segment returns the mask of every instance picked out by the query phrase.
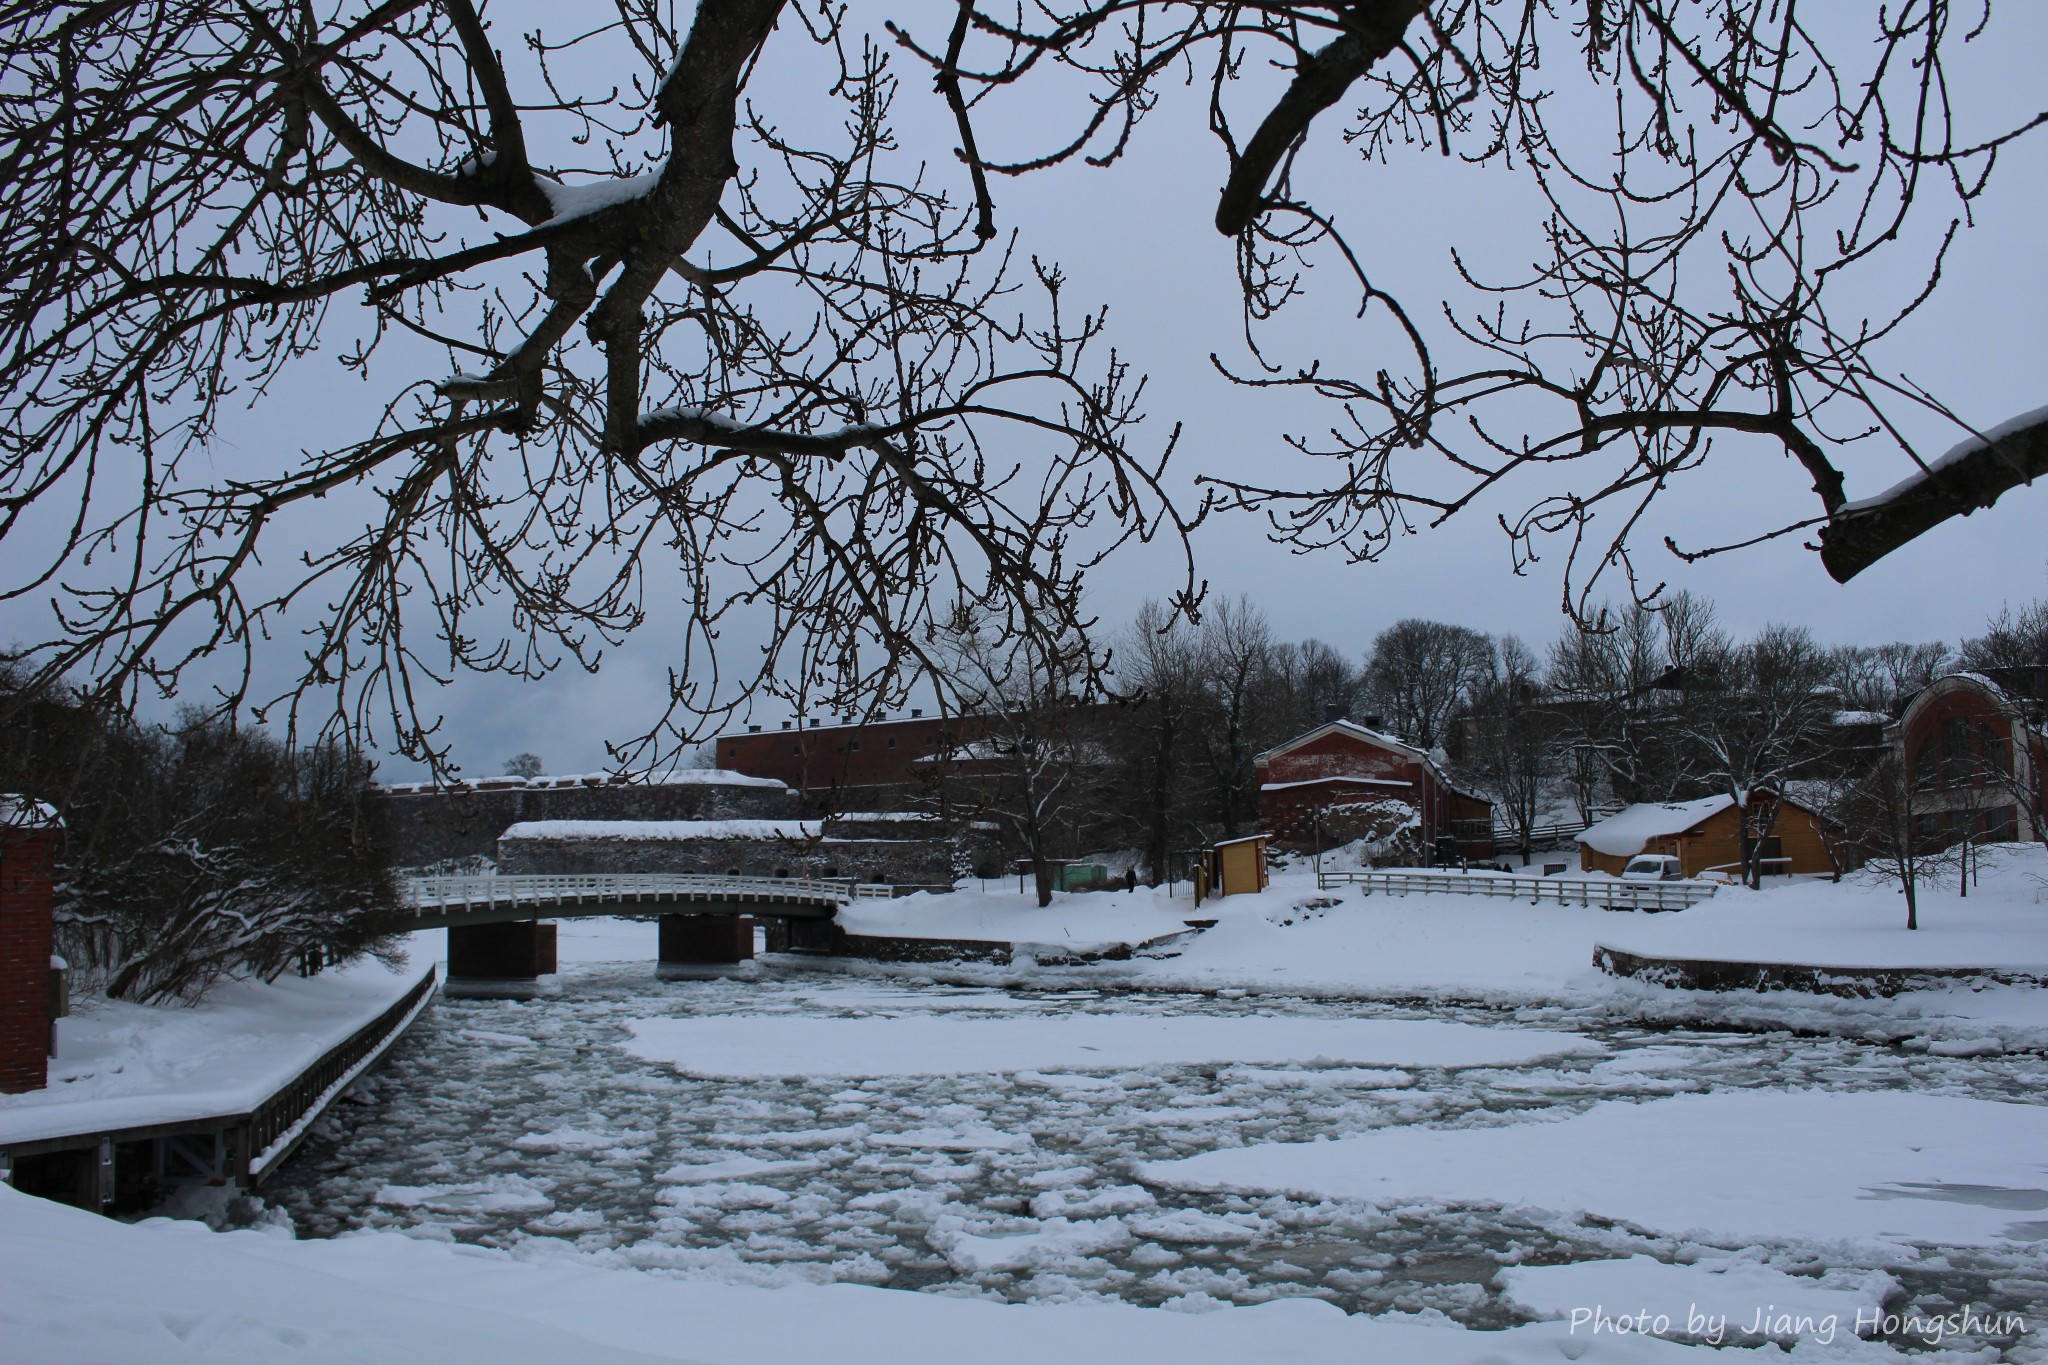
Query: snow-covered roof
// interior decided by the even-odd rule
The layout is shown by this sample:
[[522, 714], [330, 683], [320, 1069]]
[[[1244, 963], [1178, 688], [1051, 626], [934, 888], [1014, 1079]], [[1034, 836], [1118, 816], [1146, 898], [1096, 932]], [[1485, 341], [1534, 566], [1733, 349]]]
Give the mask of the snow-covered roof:
[[914, 811], [884, 812], [849, 812], [835, 812], [830, 818], [836, 822], [904, 822], [927, 823], [940, 821], [941, 817], [935, 813]]
[[779, 737], [820, 736], [836, 731], [883, 732], [899, 728], [924, 728], [975, 725], [989, 718], [984, 715], [969, 713], [925, 714], [922, 708], [915, 708], [911, 712], [892, 715], [885, 712], [870, 717], [852, 716], [824, 718], [801, 717], [776, 728], [750, 726], [724, 731], [713, 737], [715, 741], [752, 739], [757, 741]]
[[413, 794], [425, 792], [526, 789], [538, 790], [609, 786], [663, 786], [708, 785], [787, 789], [787, 784], [778, 779], [753, 776], [733, 771], [714, 769], [676, 769], [661, 773], [596, 773], [546, 775], [527, 778], [511, 775], [452, 780], [440, 785], [429, 782], [391, 784], [383, 789], [393, 794]]
[[0, 827], [19, 829], [43, 829], [62, 828], [63, 822], [57, 810], [48, 803], [24, 795], [0, 793]]
[[1412, 789], [1414, 784], [1405, 780], [1343, 775], [1330, 776], [1289, 782], [1261, 784], [1260, 791], [1277, 791], [1289, 789], [1338, 783], [1404, 789]]
[[596, 820], [547, 820], [518, 822], [506, 829], [499, 839], [679, 841], [709, 839], [774, 839], [811, 840], [820, 836], [822, 822], [795, 820], [731, 820], [612, 821]]
[[1433, 765], [1436, 769], [1436, 775], [1443, 786], [1454, 794], [1492, 806], [1492, 798], [1482, 790], [1451, 774], [1440, 765]]
[[1348, 720], [1338, 719], [1324, 724], [1255, 756], [1255, 762], [1262, 763], [1334, 732], [1340, 732], [1415, 759], [1428, 760], [1429, 754], [1389, 734], [1372, 729]]
[[1597, 823], [1577, 835], [1578, 842], [1608, 856], [1625, 857], [1639, 853], [1651, 839], [1683, 833], [1736, 804], [1732, 796], [1722, 794], [1686, 802], [1633, 804]]
[[1270, 841], [1271, 836], [1266, 834], [1253, 835], [1215, 841], [1212, 846], [1218, 848], [1245, 843], [1262, 842]]
[[1833, 723], [1838, 726], [1876, 725], [1881, 726], [1889, 723], [1890, 718], [1886, 712], [1866, 710], [1841, 710], [1834, 713]]
[[1901, 714], [1901, 723], [1908, 725], [1926, 705], [1960, 687], [1974, 688], [1985, 694], [2015, 720], [2024, 721], [2026, 714], [2025, 698], [1993, 678], [1979, 672], [1960, 670], [1942, 675], [1912, 695]]

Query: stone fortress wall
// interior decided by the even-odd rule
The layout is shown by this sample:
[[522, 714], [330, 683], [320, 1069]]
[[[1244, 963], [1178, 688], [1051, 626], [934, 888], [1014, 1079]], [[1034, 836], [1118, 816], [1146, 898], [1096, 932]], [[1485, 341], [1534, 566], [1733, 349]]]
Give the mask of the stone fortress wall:
[[853, 813], [821, 820], [807, 808], [802, 794], [778, 780], [716, 770], [688, 770], [658, 778], [612, 775], [490, 778], [446, 785], [412, 784], [381, 789], [392, 832], [394, 866], [419, 871], [492, 858], [500, 874], [729, 873], [752, 876], [842, 877], [907, 886], [948, 886], [967, 865], [988, 861], [988, 832], [975, 827], [955, 831], [936, 818], [889, 812]]
[[780, 781], [711, 770], [687, 770], [661, 777], [598, 774], [531, 778], [497, 777], [445, 785], [405, 784], [381, 789], [391, 828], [393, 864], [402, 869], [423, 868], [450, 861], [494, 857], [500, 836], [515, 824], [530, 821], [610, 821], [777, 820], [798, 818], [803, 803], [799, 794]]
[[498, 842], [498, 870], [503, 874], [697, 873], [769, 877], [849, 877], [863, 882], [905, 885], [950, 885], [954, 877], [952, 841], [944, 837], [882, 839], [829, 836], [820, 821], [687, 823], [697, 828], [658, 823], [535, 822], [513, 826]]

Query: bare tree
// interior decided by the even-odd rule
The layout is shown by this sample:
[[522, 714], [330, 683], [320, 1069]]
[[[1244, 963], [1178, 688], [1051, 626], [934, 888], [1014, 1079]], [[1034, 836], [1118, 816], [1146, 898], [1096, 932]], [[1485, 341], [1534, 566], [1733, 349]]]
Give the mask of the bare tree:
[[1866, 865], [1898, 884], [1907, 904], [1907, 930], [1918, 930], [1917, 883], [1938, 868], [1945, 855], [1914, 806], [1920, 779], [1914, 756], [1890, 750], [1873, 768], [1854, 781], [1837, 786], [1835, 807], [1827, 812], [1838, 827], [1854, 832], [1854, 842]]
[[1539, 661], [1531, 650], [1513, 634], [1500, 637], [1497, 658], [1485, 678], [1475, 687], [1471, 707], [1476, 733], [1469, 765], [1516, 834], [1525, 867], [1530, 862], [1534, 829], [1554, 768], [1556, 749], [1552, 742], [1553, 716], [1542, 703]]
[[[304, 663], [282, 695], [292, 717], [312, 692], [351, 735], [386, 728], [401, 754], [444, 764], [428, 696], [455, 669], [541, 674], [565, 661], [590, 669], [665, 600], [682, 645], [670, 687], [672, 742], [773, 679], [831, 704], [891, 695], [927, 666], [923, 630], [964, 594], [992, 604], [1003, 627], [1053, 645], [1077, 632], [1082, 576], [1123, 539], [1185, 530], [1158, 485], [1170, 435], [1145, 454], [1131, 444], [1141, 386], [1049, 264], [1020, 267], [971, 193], [900, 150], [890, 123], [898, 89], [886, 50], [848, 26], [845, 9], [762, 0], [625, 0], [601, 16], [570, 6], [525, 35], [494, 25], [479, 1], [67, 3], [7, 5], [0, 23], [0, 162], [8, 188], [0, 214], [0, 540], [8, 549], [7, 598], [54, 596], [56, 627], [18, 653], [46, 679], [76, 674], [111, 701], [175, 688], [199, 659], [241, 656], [221, 708], [251, 701], [251, 653], [274, 631], [304, 632]], [[339, 358], [355, 395], [302, 426], [304, 449], [245, 458], [223, 439], [239, 403], [281, 404], [321, 351]], [[718, 673], [721, 624], [753, 611], [769, 647], [744, 668]], [[764, 66], [793, 73], [776, 92], [814, 91], [816, 107], [765, 109], [748, 102]]]
[[1039, 906], [1051, 904], [1056, 859], [1073, 854], [1075, 835], [1090, 819], [1103, 752], [1093, 731], [1083, 693], [1090, 672], [1087, 647], [1075, 640], [1059, 651], [1044, 650], [1034, 638], [1014, 639], [969, 611], [961, 611], [944, 627], [935, 627], [935, 653], [947, 662], [937, 679], [958, 714], [975, 717], [973, 738], [935, 757], [943, 771], [949, 808], [997, 824], [1032, 867]]
[[539, 756], [530, 752], [522, 752], [507, 760], [504, 769], [505, 775], [529, 778], [541, 776], [545, 770], [543, 762]]
[[1963, 642], [1960, 661], [1965, 668], [1989, 675], [2010, 691], [2039, 700], [2048, 700], [2048, 598], [2023, 606], [2016, 614], [2004, 607], [1987, 625], [1986, 634]]
[[1206, 612], [1198, 636], [1198, 664], [1205, 694], [1197, 736], [1214, 802], [1214, 815], [1224, 837], [1235, 837], [1254, 828], [1260, 815], [1253, 758], [1274, 738], [1272, 665], [1281, 648], [1263, 611], [1243, 596], [1221, 600]]
[[[961, 7], [950, 31], [899, 34], [927, 62], [954, 105], [964, 157], [985, 171], [1017, 175], [1075, 157], [1102, 165], [1139, 152], [1131, 131], [1179, 79], [1207, 79], [1206, 116], [1223, 149], [1215, 227], [1235, 240], [1250, 351], [1240, 382], [1312, 392], [1334, 404], [1326, 435], [1293, 443], [1336, 469], [1312, 487], [1257, 475], [1219, 481], [1243, 505], [1268, 512], [1282, 538], [1370, 560], [1421, 520], [1436, 525], [1510, 479], [1538, 479], [1529, 501], [1502, 521], [1524, 563], [1561, 539], [1568, 598], [1582, 615], [1610, 569], [1645, 599], [1630, 541], [1647, 506], [1731, 447], [1746, 470], [1763, 449], [1787, 455], [1815, 489], [1810, 515], [1768, 501], [1754, 541], [1814, 527], [1825, 568], [1841, 581], [1935, 525], [2048, 472], [2048, 423], [2039, 412], [2002, 426], [1948, 411], [1887, 361], [1896, 328], [1934, 289], [1960, 229], [1978, 210], [1999, 152], [2048, 118], [1986, 128], [1956, 63], [1966, 42], [1998, 39], [1988, 5], [1926, 0], [1837, 12], [1780, 0], [1348, 0], [1286, 5], [1073, 0], [1015, 9]], [[1543, 231], [1532, 269], [1494, 279], [1454, 253], [1467, 296], [1403, 298], [1311, 174], [1329, 160], [1302, 155], [1317, 129], [1374, 164], [1411, 151], [1521, 177]], [[1312, 362], [1286, 363], [1283, 313], [1304, 294], [1314, 265], [1356, 305], [1361, 337], [1351, 363], [1322, 346]], [[1095, 83], [1064, 128], [1013, 105], [1053, 65]], [[1850, 500], [1853, 455], [1899, 450], [1923, 473], [1874, 497]], [[1906, 439], [1904, 419], [1931, 411], [1963, 442], [1946, 456]], [[1670, 545], [1686, 559], [1732, 549]], [[1278, 83], [1247, 77], [1268, 63], [1284, 75]]]
[[1374, 706], [1381, 709], [1394, 731], [1423, 750], [1435, 748], [1443, 742], [1450, 720], [1467, 699], [1470, 690], [1486, 676], [1494, 658], [1491, 638], [1462, 626], [1410, 617], [1377, 634], [1366, 660], [1365, 685]]
[[1760, 884], [1767, 843], [1786, 797], [1786, 785], [1814, 758], [1830, 723], [1833, 707], [1823, 688], [1829, 666], [1825, 655], [1805, 629], [1771, 625], [1746, 644], [1730, 652], [1720, 670], [1723, 686], [1711, 703], [1689, 713], [1681, 722], [1685, 735], [1703, 752], [1703, 777], [1734, 800], [1743, 816], [1745, 876], [1752, 888]]
[[[1684, 790], [1693, 777], [1690, 757], [1677, 732], [1674, 703], [1707, 692], [1696, 657], [1692, 668], [1675, 678], [1659, 613], [1634, 603], [1617, 612], [1600, 611], [1587, 626], [1575, 623], [1552, 647], [1545, 676], [1558, 718], [1558, 742], [1567, 752], [1583, 814], [1589, 816], [1595, 764], [1617, 798], [1626, 801], [1670, 800]], [[1687, 689], [1660, 687], [1662, 682], [1687, 681]]]
[[1894, 715], [1906, 697], [1931, 683], [1940, 674], [1951, 655], [1949, 647], [1938, 642], [1894, 642], [1878, 645], [1843, 645], [1829, 651], [1831, 685], [1837, 689], [1849, 709]]
[[1334, 717], [1353, 717], [1364, 696], [1364, 680], [1360, 670], [1343, 652], [1321, 640], [1313, 638], [1296, 644], [1276, 646], [1270, 665], [1270, 678], [1273, 691], [1273, 729], [1281, 736], [1300, 734]]
[[[223, 979], [312, 972], [366, 953], [387, 953], [408, 923], [391, 876], [382, 807], [369, 799], [370, 765], [334, 744], [291, 750], [264, 732], [189, 713], [175, 729], [145, 727], [57, 688], [15, 696], [0, 734], [0, 790], [31, 793], [57, 807], [67, 826], [57, 898], [58, 946], [83, 979], [114, 998], [153, 1003], [196, 1000]], [[24, 679], [0, 674], [0, 688], [12, 692]]]
[[1119, 768], [1136, 779], [1133, 798], [1146, 866], [1153, 885], [1169, 878], [1175, 870], [1176, 844], [1193, 841], [1195, 835], [1192, 794], [1197, 738], [1204, 697], [1199, 647], [1194, 628], [1175, 619], [1170, 609], [1150, 600], [1141, 607], [1117, 652], [1119, 685], [1136, 693], [1137, 701], [1116, 728], [1116, 741], [1126, 754]]

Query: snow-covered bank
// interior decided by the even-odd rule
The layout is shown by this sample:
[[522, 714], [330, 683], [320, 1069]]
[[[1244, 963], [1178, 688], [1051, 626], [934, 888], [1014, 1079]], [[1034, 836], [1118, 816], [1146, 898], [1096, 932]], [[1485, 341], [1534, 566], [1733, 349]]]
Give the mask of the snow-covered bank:
[[2038, 846], [2007, 846], [1988, 862], [1977, 888], [1962, 898], [1951, 876], [1919, 888], [1920, 929], [1906, 930], [1904, 899], [1896, 886], [1865, 872], [1838, 883], [1812, 882], [1761, 893], [1726, 892], [1686, 912], [1603, 926], [1598, 938], [1606, 945], [1643, 956], [1728, 961], [1785, 962], [1836, 968], [1969, 968], [2048, 976], [2048, 858]]
[[1210, 903], [1220, 922], [1173, 960], [1144, 967], [1144, 974], [1256, 986], [1348, 987], [1368, 993], [1576, 999], [1614, 989], [1591, 965], [1593, 948], [1602, 943], [1640, 954], [1850, 966], [1959, 967], [2048, 972], [2048, 852], [2035, 845], [2012, 845], [1989, 854], [1979, 884], [1965, 898], [1949, 879], [1920, 885], [1920, 930], [1906, 931], [1903, 899], [1894, 885], [1866, 872], [1841, 881], [1799, 881], [1754, 892], [1734, 886], [1685, 911], [1657, 914], [1580, 909], [1458, 895], [1362, 895], [1352, 888], [1317, 893], [1312, 873], [1284, 873], [1263, 893]]
[[58, 1053], [51, 1061], [47, 1089], [0, 1097], [0, 1142], [26, 1142], [48, 1137], [209, 1118], [250, 1111], [405, 995], [428, 969], [429, 961], [409, 962], [394, 970], [370, 958], [308, 978], [284, 977], [271, 984], [245, 980], [223, 984], [193, 1007], [146, 1006], [97, 998], [74, 1000], [74, 1014], [57, 1022]]
[[[1185, 1314], [1113, 1304], [1015, 1305], [847, 1285], [763, 1289], [602, 1267], [546, 1241], [527, 1243], [521, 1255], [376, 1233], [312, 1242], [264, 1232], [209, 1233], [201, 1224], [159, 1220], [133, 1228], [0, 1189], [1, 1354], [20, 1365], [75, 1365], [107, 1361], [347, 1365], [419, 1360], [541, 1362], [700, 1361], [731, 1365], [948, 1365], [966, 1358], [992, 1365], [1173, 1359], [1188, 1365], [1344, 1361], [1462, 1365], [1668, 1365], [1705, 1358], [1697, 1348], [1558, 1321], [1494, 1331], [1469, 1331], [1436, 1314], [1355, 1317], [1311, 1298]], [[1887, 1347], [1845, 1339], [1825, 1351], [1805, 1342], [1799, 1360], [1897, 1360]]]
[[860, 900], [842, 910], [836, 920], [847, 933], [862, 936], [1012, 943], [1025, 953], [1040, 946], [1064, 953], [1089, 952], [1143, 943], [1188, 931], [1187, 919], [1208, 916], [1207, 906], [1197, 911], [1190, 894], [1175, 898], [1146, 889], [1135, 892], [1056, 893], [1052, 906], [1038, 907], [1034, 895], [1021, 894], [998, 882], [996, 891], [963, 890], [941, 895], [926, 893], [890, 900]]

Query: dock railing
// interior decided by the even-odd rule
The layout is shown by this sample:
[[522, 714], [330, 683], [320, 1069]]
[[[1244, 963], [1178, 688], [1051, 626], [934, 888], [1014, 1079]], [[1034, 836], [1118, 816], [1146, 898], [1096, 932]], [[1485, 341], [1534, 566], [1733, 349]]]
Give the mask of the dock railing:
[[252, 1184], [289, 1155], [331, 1101], [393, 1045], [430, 1001], [438, 978], [431, 968], [408, 992], [377, 1017], [328, 1052], [248, 1114], [242, 1125], [243, 1143], [239, 1150], [248, 1154], [247, 1178]]
[[1618, 910], [1680, 911], [1715, 895], [1716, 884], [1694, 881], [1636, 882], [1605, 879], [1582, 879], [1505, 874], [1492, 871], [1376, 870], [1372, 871], [1326, 871], [1318, 874], [1318, 888], [1328, 891], [1356, 885], [1367, 895], [1456, 894], [1527, 900], [1532, 904], [1552, 903]]

